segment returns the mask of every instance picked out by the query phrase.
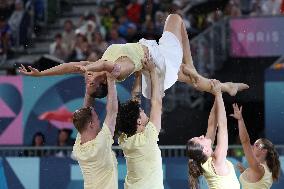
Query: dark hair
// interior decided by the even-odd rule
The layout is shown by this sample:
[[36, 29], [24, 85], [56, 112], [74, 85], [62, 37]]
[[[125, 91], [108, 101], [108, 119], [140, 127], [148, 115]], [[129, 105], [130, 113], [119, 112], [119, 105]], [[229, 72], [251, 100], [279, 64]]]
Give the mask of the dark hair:
[[262, 138], [260, 139], [259, 139], [264, 146], [264, 147], [262, 148], [267, 149], [266, 162], [269, 169], [272, 173], [273, 182], [274, 181], [278, 181], [278, 180], [280, 176], [280, 165], [279, 156], [272, 142], [267, 139], [263, 138]]
[[45, 137], [43, 133], [41, 132], [37, 132], [33, 135], [32, 146], [35, 146], [35, 138], [38, 136], [42, 137], [43, 143], [44, 145], [45, 143]]
[[62, 34], [58, 33], [55, 35], [55, 39], [59, 38], [62, 39]]
[[64, 24], [67, 24], [68, 23], [72, 25], [73, 27], [73, 23], [72, 20], [68, 19], [64, 21]]
[[6, 20], [4, 16], [0, 16], [0, 20], [1, 22], [5, 22]]
[[92, 108], [90, 107], [83, 107], [85, 108], [81, 108], [77, 110], [73, 113], [73, 123], [75, 127], [78, 131], [80, 133], [86, 129], [86, 125], [91, 121], [92, 117]]
[[127, 135], [127, 137], [133, 136], [136, 133], [137, 129], [137, 120], [140, 116], [140, 106], [138, 101], [132, 100], [127, 101], [127, 102], [120, 105], [119, 106], [119, 110], [118, 112], [116, 126], [118, 133], [123, 133]]
[[189, 158], [188, 166], [189, 172], [189, 180], [190, 188], [195, 189], [199, 188], [198, 187], [198, 177], [202, 175], [203, 175], [203, 170], [201, 166], [201, 164], [205, 163], [206, 162], [208, 158], [203, 152], [203, 147], [199, 144], [194, 142], [190, 140], [187, 142], [187, 155]]
[[61, 132], [65, 132], [69, 135], [67, 136], [71, 136], [72, 132], [73, 132], [72, 129], [64, 128], [59, 130], [58, 129], [58, 134], [60, 134]]
[[107, 96], [108, 92], [108, 88], [107, 84], [103, 83], [102, 83], [98, 85], [95, 92], [89, 96], [93, 97], [91, 98], [103, 98]]

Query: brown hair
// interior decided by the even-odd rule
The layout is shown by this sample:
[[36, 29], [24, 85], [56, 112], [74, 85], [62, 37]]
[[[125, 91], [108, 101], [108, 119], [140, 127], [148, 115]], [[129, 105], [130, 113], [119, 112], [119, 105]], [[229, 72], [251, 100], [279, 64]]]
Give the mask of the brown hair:
[[190, 188], [195, 189], [199, 188], [198, 187], [198, 177], [202, 175], [203, 175], [203, 170], [201, 166], [201, 164], [205, 163], [206, 162], [208, 158], [203, 152], [203, 147], [199, 144], [194, 142], [190, 140], [187, 143], [187, 154], [189, 158], [190, 158], [188, 163], [189, 175], [189, 180]]
[[73, 123], [75, 127], [78, 131], [80, 133], [86, 129], [86, 127], [87, 123], [91, 121], [92, 117], [92, 108], [90, 107], [83, 107], [85, 108], [81, 108], [77, 110], [73, 113]]
[[260, 139], [259, 139], [264, 146], [264, 147], [262, 148], [267, 149], [266, 162], [269, 169], [272, 173], [273, 182], [274, 181], [278, 181], [278, 180], [280, 176], [280, 165], [279, 156], [272, 142], [267, 139], [263, 138], [262, 138]]
[[119, 133], [123, 133], [127, 135], [127, 137], [130, 137], [134, 135], [137, 131], [137, 120], [140, 116], [140, 105], [138, 101], [134, 100], [131, 100], [119, 105], [119, 109], [117, 117], [116, 128], [117, 132]]

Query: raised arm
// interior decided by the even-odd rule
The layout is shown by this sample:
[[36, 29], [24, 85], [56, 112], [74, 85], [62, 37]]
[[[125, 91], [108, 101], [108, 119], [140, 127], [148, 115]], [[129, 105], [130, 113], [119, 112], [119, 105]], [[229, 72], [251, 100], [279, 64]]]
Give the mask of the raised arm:
[[150, 120], [155, 126], [158, 132], [160, 132], [161, 127], [161, 123], [162, 105], [162, 98], [160, 92], [160, 87], [158, 82], [159, 80], [156, 72], [155, 65], [151, 57], [148, 57], [143, 63], [143, 67], [150, 72], [151, 84], [151, 103]]
[[132, 99], [138, 101], [139, 103], [140, 105], [141, 103], [141, 91], [142, 79], [141, 81], [142, 77], [141, 72], [135, 72], [135, 79], [131, 93]]
[[218, 127], [217, 140], [217, 144], [216, 148], [214, 152], [214, 166], [220, 170], [219, 168], [223, 169], [226, 165], [225, 165], [228, 147], [228, 137], [227, 124], [227, 120], [225, 108], [222, 96], [221, 90], [221, 86], [219, 81], [214, 80], [213, 83], [213, 90], [215, 95], [216, 103], [216, 120]]
[[95, 100], [92, 96], [92, 95], [95, 91], [94, 84], [93, 82], [87, 82], [86, 85], [86, 90], [84, 100], [84, 107], [89, 107], [93, 106]]
[[106, 109], [106, 115], [105, 122], [106, 124], [109, 128], [112, 134], [113, 136], [114, 134], [116, 122], [116, 119], [118, 111], [118, 104], [116, 87], [115, 82], [115, 78], [108, 74], [107, 77], [108, 91]]
[[263, 176], [264, 172], [263, 168], [262, 167], [257, 160], [253, 152], [250, 142], [250, 138], [247, 131], [242, 114], [242, 107], [239, 108], [237, 104], [233, 104], [233, 106], [234, 114], [229, 115], [233, 117], [238, 121], [239, 134], [240, 140], [242, 144], [243, 149], [245, 154], [245, 156], [248, 162], [249, 167], [254, 173], [254, 174], [258, 176], [259, 178]]
[[208, 125], [207, 129], [206, 138], [207, 138], [211, 139], [212, 143], [213, 146], [215, 140], [217, 127], [216, 118], [216, 98], [215, 98], [213, 106], [212, 106], [208, 120]]
[[42, 71], [40, 71], [30, 66], [29, 65], [27, 70], [22, 64], [19, 68], [19, 72], [24, 74], [25, 75], [37, 77], [46, 76], [62, 75], [66, 74], [77, 73], [85, 73], [77, 66], [84, 66], [88, 64], [88, 62], [86, 61], [80, 61], [82, 62], [78, 62], [64, 63], [59, 65]]

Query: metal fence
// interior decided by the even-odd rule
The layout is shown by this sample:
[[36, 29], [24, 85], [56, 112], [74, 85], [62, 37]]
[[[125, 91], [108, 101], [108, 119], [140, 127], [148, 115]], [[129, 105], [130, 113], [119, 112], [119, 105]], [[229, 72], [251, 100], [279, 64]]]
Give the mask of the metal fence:
[[[53, 146], [37, 147], [15, 146], [1, 146], [0, 149], [0, 157], [29, 157], [40, 156], [38, 157], [47, 156], [71, 156], [72, 154], [72, 147], [57, 147]], [[181, 157], [186, 157], [186, 146], [182, 145], [162, 145], [158, 147], [160, 147], [162, 157], [174, 157], [172, 158]], [[122, 149], [118, 146], [113, 146], [112, 148], [118, 157], [123, 157], [123, 153]], [[231, 145], [229, 146], [228, 155], [232, 156], [231, 155], [230, 151], [231, 152], [235, 150], [241, 150], [242, 152], [242, 146], [238, 145]], [[284, 155], [284, 145], [277, 145], [275, 146], [279, 154], [280, 155]]]

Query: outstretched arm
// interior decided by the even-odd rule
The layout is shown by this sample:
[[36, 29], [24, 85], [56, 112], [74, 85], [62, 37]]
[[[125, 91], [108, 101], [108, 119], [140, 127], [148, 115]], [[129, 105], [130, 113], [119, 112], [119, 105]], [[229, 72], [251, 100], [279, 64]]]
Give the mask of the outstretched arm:
[[259, 178], [263, 176], [264, 172], [263, 168], [258, 162], [253, 152], [250, 142], [250, 138], [247, 131], [242, 114], [242, 107], [239, 108], [237, 104], [233, 104], [234, 114], [229, 115], [231, 116], [238, 120], [239, 135], [246, 158], [248, 162], [249, 167], [254, 173], [254, 174], [258, 176]]
[[106, 124], [109, 128], [112, 134], [113, 136], [114, 134], [116, 122], [116, 119], [118, 111], [118, 104], [116, 87], [115, 82], [115, 78], [108, 74], [107, 76], [108, 92], [107, 99], [106, 112], [107, 110], [105, 121]]
[[102, 71], [106, 71], [110, 73], [111, 75], [119, 80], [125, 79], [127, 77], [133, 72], [135, 68], [134, 65], [130, 59], [124, 59], [126, 60], [116, 62], [105, 60], [98, 60], [97, 62], [89, 64], [86, 66], [80, 66], [80, 67], [83, 72], [88, 71], [98, 72]]
[[140, 97], [141, 92], [141, 88], [142, 82], [141, 78], [142, 78], [141, 72], [135, 72], [135, 79], [131, 93], [132, 99], [138, 101], [140, 105], [141, 103], [141, 95]]
[[222, 96], [221, 90], [221, 86], [219, 81], [214, 80], [213, 83], [214, 86], [213, 89], [215, 95], [216, 101], [216, 119], [218, 127], [217, 140], [217, 144], [216, 148], [214, 152], [214, 156], [215, 160], [214, 161], [214, 165], [219, 168], [222, 167], [222, 168], [226, 166], [227, 165], [225, 165], [228, 147], [228, 137], [227, 124], [227, 120], [225, 108]]
[[54, 67], [41, 71], [38, 70], [30, 66], [29, 65], [27, 70], [22, 64], [19, 68], [19, 72], [24, 74], [25, 75], [37, 77], [44, 76], [48, 76], [61, 75], [75, 73], [84, 73], [76, 66], [84, 66], [88, 64], [88, 62], [86, 61], [81, 61], [83, 62], [78, 62], [64, 63]]
[[150, 72], [151, 84], [151, 103], [150, 120], [155, 126], [158, 132], [160, 132], [161, 127], [161, 123], [162, 105], [162, 98], [160, 92], [160, 87], [158, 81], [159, 81], [158, 76], [156, 72], [155, 65], [151, 57], [147, 57], [143, 64], [144, 69], [148, 70]]
[[90, 63], [92, 64], [88, 64], [82, 69], [86, 69], [83, 71], [90, 71], [94, 72], [107, 71], [110, 73], [113, 70], [114, 66], [114, 62], [110, 61], [102, 60], [101, 59], [95, 62]]
[[212, 143], [213, 146], [215, 140], [217, 127], [216, 118], [216, 98], [215, 98], [213, 106], [211, 109], [208, 121], [208, 126], [207, 130], [206, 137], [207, 138], [211, 139]]

